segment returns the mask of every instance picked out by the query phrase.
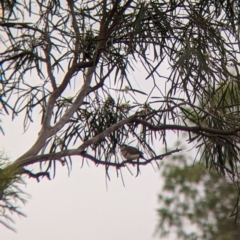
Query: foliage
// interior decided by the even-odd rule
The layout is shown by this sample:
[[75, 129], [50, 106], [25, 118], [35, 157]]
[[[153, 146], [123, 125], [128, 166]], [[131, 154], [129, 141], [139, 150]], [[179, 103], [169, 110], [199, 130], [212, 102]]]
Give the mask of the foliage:
[[20, 173], [19, 175], [19, 169], [12, 165], [11, 165], [9, 160], [5, 157], [3, 153], [1, 153], [0, 156], [0, 223], [4, 225], [6, 227], [14, 231], [15, 231], [13, 227], [12, 229], [11, 223], [14, 223], [14, 219], [10, 216], [14, 213], [15, 213], [21, 216], [25, 216], [23, 212], [20, 209], [19, 202], [23, 204], [27, 203], [26, 202], [26, 198], [28, 195], [21, 190], [20, 185], [21, 185], [25, 184], [22, 178]]
[[[0, 22], [1, 59], [0, 63], [3, 69], [3, 96], [2, 101], [6, 111], [12, 114], [13, 118], [24, 114], [24, 130], [37, 119], [35, 114], [40, 112], [42, 121], [37, 138], [29, 150], [13, 162], [12, 166], [20, 169], [18, 173], [38, 178], [42, 176], [50, 177], [51, 170], [56, 173], [56, 160], [71, 168], [71, 158], [76, 155], [83, 163], [91, 161], [106, 166], [106, 175], [110, 168], [128, 169], [129, 161], [123, 162], [117, 153], [118, 144], [134, 142], [144, 152], [149, 161], [137, 162], [138, 167], [151, 163], [179, 150], [167, 152], [169, 133], [176, 133], [176, 138], [181, 131], [188, 133], [187, 140], [199, 149], [200, 158], [205, 159], [207, 166], [216, 168], [221, 173], [227, 172], [233, 176], [238, 175], [239, 149], [239, 98], [232, 92], [239, 88], [238, 49], [239, 6], [233, 1], [225, 0], [221, 1], [209, 0], [198, 1], [190, 0], [163, 1], [153, 0], [146, 1], [122, 0], [107, 1], [69, 0], [65, 2], [58, 0], [32, 0], [27, 1], [7, 0], [1, 2], [3, 17]], [[228, 105], [234, 102], [234, 106], [217, 105], [213, 98], [219, 90], [224, 92], [227, 87], [229, 94], [222, 94], [222, 102]], [[33, 173], [27, 170], [28, 165], [40, 162], [43, 172]], [[165, 145], [166, 152], [158, 156], [153, 146], [159, 146], [160, 142]], [[141, 79], [135, 80], [133, 74], [143, 69], [141, 73], [146, 82]], [[228, 81], [232, 82], [238, 86], [231, 89]], [[229, 67], [235, 70], [236, 74], [231, 74]]]
[[191, 158], [186, 159], [186, 157], [182, 155], [176, 156], [175, 154], [174, 159], [171, 163], [166, 163], [162, 164], [162, 174], [164, 181], [162, 192], [159, 196], [159, 204], [160, 208], [158, 209], [159, 221], [157, 232], [163, 237], [176, 235], [174, 239], [194, 240], [206, 239], [213, 240], [217, 239], [222, 240], [239, 239], [239, 223], [234, 223], [233, 219], [229, 217], [234, 205], [236, 204], [236, 188], [239, 188], [237, 181], [235, 187], [230, 180], [230, 179], [222, 175], [219, 175], [215, 169], [213, 169], [208, 172], [202, 164], [195, 163], [193, 166]]
[[[1, 124], [2, 122], [0, 118], [0, 131], [3, 135], [4, 134]], [[0, 115], [2, 115], [2, 110], [0, 108]]]

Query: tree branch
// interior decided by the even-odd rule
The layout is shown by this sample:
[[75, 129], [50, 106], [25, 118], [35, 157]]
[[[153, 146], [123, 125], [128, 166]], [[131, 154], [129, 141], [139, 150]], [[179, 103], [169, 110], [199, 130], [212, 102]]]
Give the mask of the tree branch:
[[44, 32], [38, 28], [32, 27], [27, 24], [32, 24], [30, 23], [21, 23], [15, 22], [17, 23], [11, 22], [2, 22], [1, 20], [0, 25], [1, 26], [9, 28], [12, 27], [10, 28], [25, 29], [29, 29], [40, 33], [44, 35]]
[[[49, 161], [52, 160], [58, 160], [62, 163], [64, 163], [63, 157], [78, 156], [80, 156], [86, 158], [90, 160], [96, 164], [103, 165], [111, 166], [119, 168], [125, 167], [127, 163], [131, 164], [146, 165], [152, 162], [152, 161], [161, 160], [165, 157], [177, 152], [181, 151], [181, 149], [176, 149], [165, 153], [154, 157], [145, 161], [141, 162], [140, 161], [136, 162], [127, 160], [120, 163], [112, 162], [108, 162], [100, 160], [89, 154], [85, 151], [81, 151], [78, 149], [73, 149], [69, 150], [66, 150], [59, 152], [30, 157], [25, 159], [22, 159], [21, 163], [16, 163], [16, 161], [13, 165], [17, 167], [25, 167], [31, 164]], [[31, 173], [29, 170], [24, 169], [21, 173], [23, 174], [27, 174], [31, 177], [37, 178], [37, 179], [41, 176], [46, 176], [50, 179], [49, 174], [43, 172], [36, 174]]]
[[133, 122], [139, 123], [143, 125], [148, 127], [149, 129], [153, 131], [172, 130], [176, 130], [188, 132], [198, 133], [205, 132], [210, 134], [219, 135], [225, 135], [225, 136], [229, 135], [233, 135], [238, 136], [237, 134], [240, 130], [240, 128], [238, 128], [230, 130], [222, 130], [209, 128], [198, 126], [188, 127], [188, 126], [170, 125], [156, 125], [158, 126], [153, 125], [146, 121], [141, 119], [133, 119]]
[[[26, 165], [32, 164], [36, 162], [46, 161], [40, 156], [46, 156], [47, 160], [51, 159], [52, 154], [33, 156], [34, 155], [38, 153], [47, 138], [53, 135], [55, 130], [57, 129], [52, 129], [50, 134], [49, 130], [44, 130], [46, 131], [41, 132], [38, 139], [31, 149], [19, 158], [12, 164], [18, 167], [22, 167]], [[133, 115], [128, 118], [123, 120], [122, 120], [115, 124], [110, 127], [100, 134], [85, 142], [76, 149], [72, 150], [68, 150], [60, 152], [57, 156], [60, 158], [69, 155], [69, 156], [74, 155], [78, 155], [82, 152], [89, 146], [97, 142], [109, 134], [125, 124], [131, 122], [136, 116], [137, 115]]]
[[76, 64], [72, 65], [72, 66], [68, 71], [65, 76], [62, 82], [58, 88], [52, 93], [47, 104], [47, 107], [45, 115], [43, 122], [43, 126], [40, 132], [45, 131], [45, 129], [51, 128], [50, 127], [50, 123], [52, 115], [53, 107], [54, 109], [54, 104], [57, 99], [62, 93], [65, 89], [70, 81], [74, 73], [82, 68], [91, 67], [93, 66], [93, 61], [89, 61], [91, 62], [80, 62]]
[[108, 71], [106, 75], [100, 79], [100, 80], [96, 85], [92, 87], [89, 93], [92, 92], [93, 92], [102, 87], [104, 83], [104, 81], [105, 81], [107, 77], [109, 77], [113, 70], [114, 70], [115, 66], [114, 64]]
[[43, 172], [33, 173], [30, 171], [26, 169], [23, 169], [23, 174], [27, 174], [29, 177], [30, 178], [34, 178], [38, 181], [36, 182], [40, 182], [40, 179], [38, 178], [43, 177], [47, 177], [49, 181], [50, 180], [51, 180], [49, 172]]
[[71, 0], [67, 0], [70, 11], [70, 13], [72, 17], [72, 25], [76, 36], [75, 45], [74, 56], [73, 61], [73, 65], [77, 63], [78, 56], [80, 47], [80, 34], [79, 29], [76, 18], [74, 8], [74, 2]]
[[54, 153], [44, 154], [41, 155], [28, 157], [24, 159], [22, 158], [21, 160], [17, 160], [12, 164], [15, 166], [19, 168], [27, 166], [35, 163], [39, 163], [51, 160], [58, 160], [62, 163], [65, 161], [61, 160], [63, 157], [70, 156], [79, 156], [81, 152], [77, 149], [72, 149], [70, 150], [66, 150], [59, 152]]
[[[12, 56], [9, 55], [8, 57], [1, 60], [0, 63], [3, 64], [5, 62], [9, 62], [7, 61], [13, 60], [15, 61], [19, 58], [21, 58], [27, 55], [29, 55], [34, 58], [43, 62], [47, 62], [45, 61], [47, 60], [35, 54], [31, 51], [24, 50], [23, 52], [22, 50], [22, 52]], [[4, 52], [3, 51], [2, 55], [7, 53], [10, 50], [8, 50]]]
[[86, 141], [81, 145], [77, 148], [81, 151], [84, 151], [85, 148], [91, 145], [96, 143], [105, 137], [109, 134], [113, 132], [122, 126], [128, 123], [129, 123], [134, 120], [135, 117], [136, 119], [136, 115], [135, 114], [125, 119], [118, 122], [119, 123], [114, 124], [110, 127], [101, 133], [91, 139], [90, 139]]
[[50, 54], [52, 47], [51, 39], [50, 38], [48, 28], [49, 30], [49, 22], [47, 17], [45, 20], [45, 31], [44, 35], [46, 42], [47, 42], [46, 47], [43, 48], [44, 54], [45, 52], [46, 62], [47, 72], [52, 86], [53, 90], [56, 90], [57, 88], [56, 81], [52, 71], [52, 66], [51, 61]]
[[22, 161], [28, 157], [32, 157], [38, 153], [44, 145], [46, 141], [46, 139], [50, 137], [59, 131], [67, 122], [73, 114], [79, 107], [83, 102], [83, 100], [91, 90], [90, 84], [91, 84], [93, 74], [95, 70], [97, 62], [98, 62], [99, 54], [101, 50], [107, 41], [104, 37], [107, 32], [107, 24], [101, 21], [100, 29], [98, 38], [100, 39], [96, 47], [93, 59], [93, 65], [88, 70], [86, 74], [86, 78], [84, 83], [76, 99], [71, 106], [65, 113], [57, 123], [52, 128], [50, 125], [52, 115], [52, 111], [57, 98], [60, 96], [67, 86], [76, 70], [86, 64], [80, 63], [71, 66], [64, 78], [61, 84], [51, 95], [47, 104], [46, 114], [44, 118], [42, 128], [39, 133], [39, 137], [35, 143], [26, 153], [16, 160], [16, 164], [21, 164]]

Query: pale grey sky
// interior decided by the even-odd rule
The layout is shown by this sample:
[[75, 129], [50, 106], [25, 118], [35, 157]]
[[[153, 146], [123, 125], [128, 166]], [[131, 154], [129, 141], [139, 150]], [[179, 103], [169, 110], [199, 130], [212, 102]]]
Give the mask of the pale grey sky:
[[[157, 195], [161, 187], [160, 173], [154, 171], [151, 165], [142, 167], [141, 174], [136, 178], [125, 169], [123, 171], [125, 183], [125, 188], [119, 176], [119, 179], [114, 168], [110, 172], [111, 181], [106, 184], [105, 173], [104, 167], [85, 164], [81, 169], [81, 162], [80, 158], [75, 157], [73, 161], [73, 170], [68, 178], [67, 168], [62, 167], [59, 163], [57, 170], [56, 178], [51, 181], [45, 179], [38, 183], [33, 179], [26, 179], [27, 185], [22, 188], [32, 196], [26, 205], [22, 207], [23, 212], [27, 215], [27, 218], [14, 216], [16, 222], [15, 226], [17, 233], [12, 232], [0, 224], [0, 239], [15, 240], [56, 240], [63, 240], [67, 239], [76, 240], [82, 239], [89, 240], [101, 239], [108, 240], [120, 240], [124, 239], [129, 240], [148, 240], [155, 239], [153, 235], [157, 222]], [[40, 117], [35, 113], [34, 122], [27, 131], [23, 134], [23, 116], [16, 118], [12, 123], [10, 115], [2, 118], [5, 136], [0, 136], [1, 148], [12, 161], [25, 152], [32, 145], [36, 138], [40, 127]], [[132, 80], [140, 86], [140, 90], [149, 91], [151, 87], [150, 81], [145, 81], [143, 74], [140, 70], [136, 72], [135, 77], [138, 81]], [[162, 146], [160, 145], [156, 153], [160, 153]], [[136, 173], [136, 169], [132, 168], [133, 173]]]
[[[106, 188], [105, 173], [103, 166], [96, 167], [94, 164], [86, 165], [80, 170], [81, 162], [78, 158], [74, 158], [74, 163], [73, 170], [69, 178], [66, 169], [59, 164], [56, 178], [51, 181], [45, 179], [38, 183], [33, 179], [27, 180], [27, 186], [22, 188], [32, 196], [26, 205], [21, 208], [27, 214], [27, 218], [14, 216], [16, 222], [15, 226], [17, 233], [12, 232], [1, 225], [0, 226], [0, 239], [17, 240], [43, 240], [63, 240], [67, 239], [76, 240], [82, 239], [91, 240], [99, 239], [110, 240], [120, 240], [124, 239], [131, 240], [147, 240], [153, 239], [153, 234], [157, 221], [157, 216], [156, 212], [157, 204], [157, 193], [159, 192], [161, 184], [159, 173], [154, 172], [153, 168], [149, 165], [142, 168], [142, 174], [136, 178], [130, 175], [127, 170], [123, 171], [126, 186], [124, 187], [119, 177], [118, 179], [114, 170], [110, 171], [111, 180], [108, 184], [108, 189]], [[18, 119], [15, 123], [3, 121], [3, 126], [7, 136], [0, 137], [1, 145], [8, 156], [14, 158], [18, 156], [23, 151], [25, 147], [29, 147], [34, 135], [34, 130], [32, 127], [26, 134], [22, 135], [21, 124]]]
[[[81, 170], [81, 160], [75, 156], [72, 173], [68, 178], [67, 169], [63, 167], [59, 164], [57, 171], [56, 178], [51, 181], [44, 179], [38, 184], [35, 179], [26, 179], [26, 185], [22, 188], [32, 196], [26, 205], [20, 209], [28, 216], [25, 218], [14, 215], [16, 233], [9, 230], [0, 224], [0, 239], [13, 240], [67, 240], [77, 240], [81, 239], [88, 240], [123, 240], [151, 240], [157, 223], [157, 195], [161, 187], [160, 173], [154, 171], [151, 165], [142, 167], [141, 174], [136, 178], [125, 169], [123, 171], [125, 183], [125, 188], [119, 176], [118, 179], [114, 169], [110, 170], [111, 181], [106, 184], [105, 173], [104, 167], [100, 166], [96, 167], [92, 162], [88, 167], [86, 163]], [[0, 136], [0, 145], [2, 149], [11, 160], [14, 160], [28, 150], [35, 140], [40, 129], [40, 116], [35, 114], [34, 119], [35, 123], [31, 125], [27, 132], [23, 134], [23, 115], [12, 122], [10, 116], [1, 117], [5, 136]], [[150, 92], [153, 85], [151, 80], [144, 80], [147, 75], [142, 68], [137, 66], [134, 73], [132, 84], [138, 89], [145, 92]], [[164, 90], [164, 82], [159, 78], [159, 85], [162, 85]], [[160, 145], [156, 153], [160, 153], [162, 146]], [[166, 71], [167, 67], [163, 67], [162, 75]], [[133, 173], [136, 173], [136, 169], [132, 169]], [[33, 79], [33, 75], [29, 79]]]

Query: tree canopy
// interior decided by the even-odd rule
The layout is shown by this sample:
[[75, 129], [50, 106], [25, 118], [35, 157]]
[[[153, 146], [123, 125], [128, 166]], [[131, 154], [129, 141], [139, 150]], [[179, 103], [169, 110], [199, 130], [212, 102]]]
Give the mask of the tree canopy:
[[[213, 240], [217, 239], [222, 240], [239, 239], [239, 222], [234, 223], [231, 215], [233, 208], [236, 204], [237, 195], [236, 194], [236, 187], [228, 177], [218, 174], [216, 170], [206, 171], [203, 163], [193, 165], [193, 161], [192, 157], [180, 154], [174, 156], [172, 162], [166, 161], [161, 164], [161, 171], [164, 182], [163, 186], [159, 195], [159, 210], [158, 208], [159, 221], [156, 232], [161, 238], [169, 236], [175, 239], [191, 240], [206, 239]], [[236, 214], [235, 218], [240, 218]]]
[[[180, 149], [168, 150], [170, 143], [169, 134], [175, 134], [177, 139], [179, 132], [187, 133], [186, 140], [198, 149], [197, 158], [206, 160], [207, 167], [214, 167], [219, 173], [229, 174], [233, 180], [238, 176], [239, 152], [239, 73], [238, 69], [239, 39], [239, 5], [234, 1], [225, 0], [219, 1], [211, 0], [193, 1], [177, 0], [163, 1], [151, 0], [147, 1], [119, 0], [83, 1], [37, 0], [21, 1], [5, 0], [0, 2], [3, 11], [0, 23], [2, 82], [3, 87], [1, 99], [5, 112], [15, 118], [24, 115], [24, 130], [27, 130], [30, 124], [40, 118], [39, 134], [33, 138], [33, 143], [26, 152], [4, 167], [0, 173], [1, 180], [9, 172], [14, 176], [1, 183], [1, 189], [7, 189], [14, 183], [15, 177], [25, 174], [38, 179], [45, 176], [50, 178], [50, 173], [57, 174], [56, 161], [60, 162], [70, 169], [73, 155], [84, 163], [89, 161], [106, 166], [106, 175], [110, 168], [116, 168], [118, 172], [128, 168], [132, 161], [123, 161], [117, 151], [119, 143], [133, 144], [146, 154], [147, 161], [137, 161], [137, 174], [143, 165], [156, 163], [168, 155], [180, 151]], [[35, 172], [29, 171], [28, 166], [36, 163], [40, 164], [42, 170]], [[8, 191], [4, 190], [2, 199], [6, 200]], [[158, 154], [163, 145], [166, 152]]]

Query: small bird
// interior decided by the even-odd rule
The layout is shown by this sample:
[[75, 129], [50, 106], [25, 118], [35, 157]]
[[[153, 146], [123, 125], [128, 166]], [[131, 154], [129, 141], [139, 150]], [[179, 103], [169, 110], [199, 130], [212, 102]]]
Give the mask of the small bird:
[[123, 158], [127, 160], [136, 160], [140, 158], [142, 158], [146, 160], [144, 156], [143, 157], [143, 152], [142, 152], [136, 148], [131, 146], [125, 145], [127, 144], [123, 144], [121, 145], [120, 146], [120, 152]]

